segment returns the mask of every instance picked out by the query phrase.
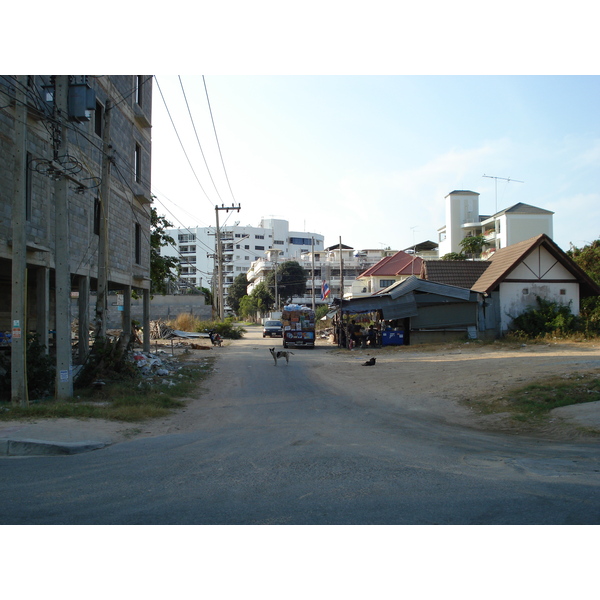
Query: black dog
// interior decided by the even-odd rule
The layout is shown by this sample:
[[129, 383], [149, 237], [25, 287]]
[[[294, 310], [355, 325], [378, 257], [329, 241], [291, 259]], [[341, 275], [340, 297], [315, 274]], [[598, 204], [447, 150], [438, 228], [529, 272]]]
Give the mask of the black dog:
[[376, 359], [377, 358], [373, 357], [372, 358], [365, 362], [362, 366], [371, 366], [375, 365], [376, 361]]

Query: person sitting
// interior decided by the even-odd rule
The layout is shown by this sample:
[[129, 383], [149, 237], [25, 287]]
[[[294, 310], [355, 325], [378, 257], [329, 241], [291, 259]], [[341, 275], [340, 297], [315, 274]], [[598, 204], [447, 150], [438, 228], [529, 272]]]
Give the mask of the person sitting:
[[376, 345], [377, 339], [377, 333], [373, 325], [370, 325], [367, 332], [367, 337], [368, 345], [372, 347]]

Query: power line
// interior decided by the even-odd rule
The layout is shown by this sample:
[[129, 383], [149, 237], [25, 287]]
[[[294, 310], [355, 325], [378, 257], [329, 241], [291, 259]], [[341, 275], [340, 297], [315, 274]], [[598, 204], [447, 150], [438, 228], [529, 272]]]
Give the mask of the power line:
[[219, 142], [215, 125], [211, 107], [207, 88], [204, 75], [202, 76], [208, 105], [216, 141], [223, 168], [231, 196], [235, 204], [235, 198], [233, 193], [225, 166]]
[[178, 131], [176, 127], [165, 99], [157, 79], [156, 76], [154, 78], [168, 115], [170, 119], [175, 132], [190, 167], [202, 191], [208, 200], [212, 204], [213, 204], [210, 198], [204, 189], [195, 171], [188, 155], [186, 151]]
[[213, 178], [205, 156], [203, 151], [190, 108], [184, 88], [181, 76], [178, 76], [183, 95], [190, 118], [196, 139], [211, 181], [212, 182], [218, 197], [223, 202]]

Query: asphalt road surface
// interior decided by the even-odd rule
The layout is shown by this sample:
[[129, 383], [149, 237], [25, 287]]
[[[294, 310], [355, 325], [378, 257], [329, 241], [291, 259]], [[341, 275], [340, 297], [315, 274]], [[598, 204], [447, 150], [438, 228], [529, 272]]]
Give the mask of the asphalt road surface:
[[31, 457], [0, 460], [1, 522], [5, 524], [600, 524], [600, 451], [598, 443], [553, 442], [519, 436], [489, 433], [447, 422], [425, 412], [406, 410], [401, 405], [361, 399], [360, 394], [329, 385], [321, 367], [331, 358], [331, 346], [295, 350], [288, 366], [281, 360], [276, 368], [267, 348], [281, 346], [281, 340], [262, 339], [259, 330], [251, 330], [244, 341], [221, 349], [214, 375], [191, 415], [186, 432], [126, 441], [91, 453], [59, 457]]

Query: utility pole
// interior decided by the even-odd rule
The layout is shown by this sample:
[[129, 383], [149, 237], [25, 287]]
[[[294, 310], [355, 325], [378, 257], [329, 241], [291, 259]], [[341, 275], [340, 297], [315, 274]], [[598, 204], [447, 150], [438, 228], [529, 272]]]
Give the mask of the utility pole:
[[19, 76], [19, 84], [15, 89], [16, 96], [15, 111], [15, 184], [12, 208], [12, 281], [11, 304], [12, 333], [11, 344], [11, 401], [13, 405], [28, 406], [26, 365], [27, 325], [26, 321], [27, 291], [26, 246], [26, 218], [27, 146], [27, 103], [25, 91], [27, 85], [26, 76]]
[[[55, 183], [55, 298], [56, 362], [56, 398], [61, 399], [73, 396], [73, 388], [71, 368], [72, 356], [70, 305], [71, 280], [70, 271], [69, 230], [68, 205], [68, 186], [69, 180], [63, 172]], [[67, 131], [66, 122], [68, 118], [68, 99], [69, 77], [63, 75], [55, 77], [55, 114], [60, 124], [60, 141], [56, 148], [56, 160], [60, 163], [61, 153], [66, 156], [68, 152]]]
[[228, 212], [231, 210], [240, 211], [240, 205], [236, 206], [233, 205], [229, 206], [224, 206], [223, 204], [220, 207], [215, 205], [216, 217], [216, 251], [217, 259], [218, 297], [218, 305], [219, 317], [222, 321], [224, 319], [223, 280], [223, 257], [219, 221], [219, 211], [224, 210]]
[[110, 144], [110, 127], [112, 108], [111, 100], [107, 100], [104, 113], [104, 124], [102, 135], [103, 144], [102, 165], [102, 176], [100, 190], [98, 260], [96, 311], [96, 335], [101, 338], [106, 336], [107, 321], [108, 271], [109, 264], [108, 241], [109, 232], [108, 228], [109, 216], [111, 163], [112, 159], [110, 152], [112, 148]]
[[315, 271], [315, 266], [314, 243], [314, 236], [311, 239], [311, 260], [312, 266], [311, 264], [312, 270], [311, 268], [312, 276], [312, 309], [314, 312], [316, 307], [315, 302], [315, 279], [314, 275]]

